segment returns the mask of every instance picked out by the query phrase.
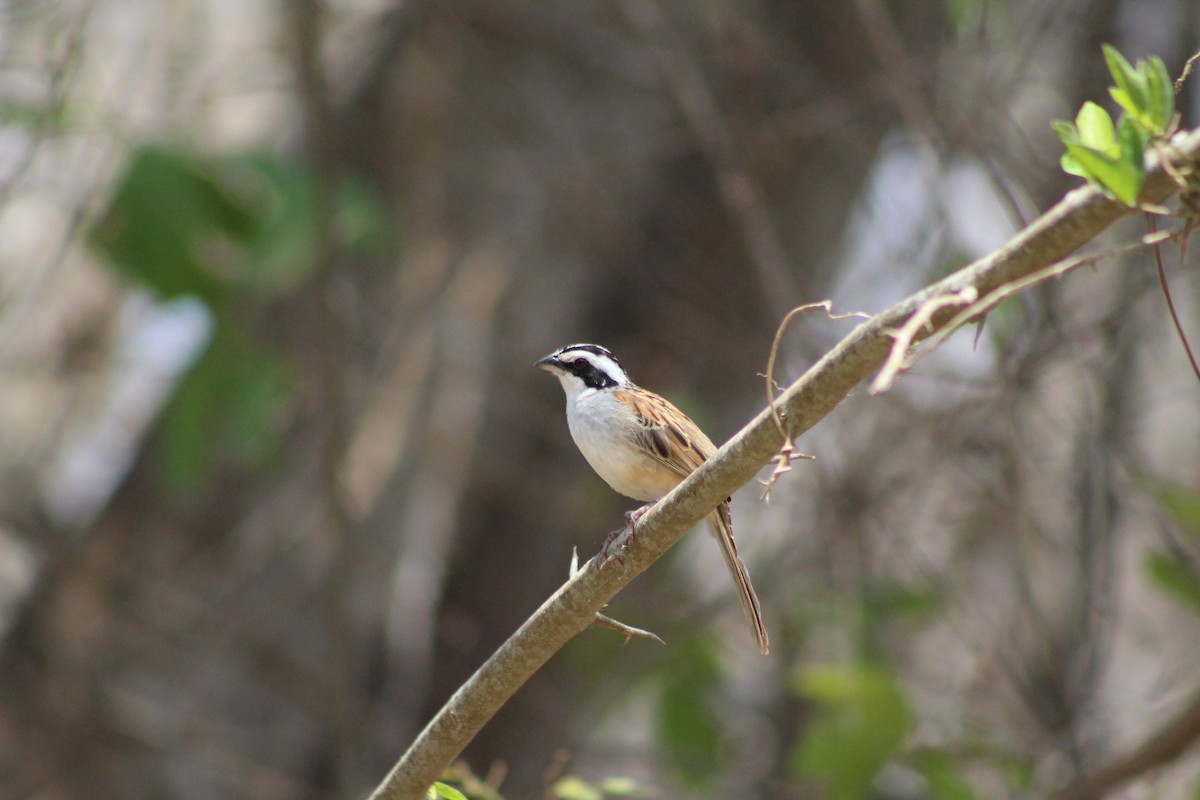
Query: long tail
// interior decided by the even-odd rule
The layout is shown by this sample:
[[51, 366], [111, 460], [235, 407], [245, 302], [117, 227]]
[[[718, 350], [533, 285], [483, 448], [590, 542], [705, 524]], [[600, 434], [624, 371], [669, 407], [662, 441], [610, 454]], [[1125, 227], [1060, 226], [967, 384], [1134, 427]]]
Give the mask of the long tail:
[[728, 501], [724, 502], [706, 518], [710, 530], [720, 545], [721, 551], [737, 591], [745, 615], [753, 630], [761, 653], [765, 655], [769, 653], [769, 638], [762, 620], [760, 604], [752, 585], [747, 570], [738, 553], [732, 532], [732, 524]]

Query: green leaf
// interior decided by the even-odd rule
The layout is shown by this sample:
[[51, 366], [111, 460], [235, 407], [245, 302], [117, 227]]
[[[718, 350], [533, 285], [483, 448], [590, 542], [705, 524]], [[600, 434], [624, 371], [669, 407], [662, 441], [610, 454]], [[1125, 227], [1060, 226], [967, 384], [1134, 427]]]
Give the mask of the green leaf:
[[1060, 158], [1060, 164], [1062, 169], [1066, 172], [1090, 180], [1091, 176], [1075, 158], [1068, 153], [1064, 153]]
[[1132, 164], [1114, 156], [1080, 145], [1068, 145], [1067, 152], [1078, 166], [1086, 173], [1086, 177], [1127, 205], [1135, 205], [1144, 179], [1144, 166]]
[[1200, 576], [1192, 566], [1181, 559], [1165, 553], [1153, 552], [1146, 557], [1145, 566], [1153, 582], [1167, 594], [1182, 602], [1194, 611], [1200, 614]]
[[427, 796], [432, 800], [436, 798], [442, 798], [445, 800], [468, 800], [467, 796], [459, 790], [447, 784], [440, 782], [435, 782], [427, 792]]
[[929, 797], [933, 800], [976, 800], [977, 795], [970, 785], [962, 777], [958, 766], [946, 754], [939, 752], [927, 751], [914, 759], [917, 768], [926, 781]]
[[658, 734], [670, 759], [681, 771], [685, 779], [694, 783], [702, 782], [719, 770], [718, 754], [721, 742], [721, 727], [714, 709], [714, 698], [720, 682], [720, 665], [709, 640], [699, 637], [691, 637], [678, 646], [664, 678], [658, 706], [657, 721]]
[[1144, 151], [1149, 138], [1146, 130], [1128, 115], [1122, 115], [1119, 121], [1117, 134], [1118, 144], [1118, 152], [1121, 160], [1135, 167], [1141, 166], [1142, 180], [1144, 180]]
[[1132, 114], [1136, 112], [1129, 109], [1137, 109], [1136, 103], [1130, 98], [1126, 92], [1118, 87], [1112, 86], [1109, 90], [1110, 95], [1117, 104], [1123, 109], [1123, 113]]
[[[234, 289], [249, 289], [270, 295], [293, 291], [313, 274], [318, 254], [316, 185], [311, 170], [305, 164], [273, 155], [242, 154], [220, 159], [204, 158], [180, 149], [147, 146], [135, 155], [100, 222], [91, 230], [91, 239], [120, 272], [167, 298], [182, 294], [195, 294], [214, 307]], [[339, 247], [357, 255], [383, 255], [391, 251], [395, 238], [382, 200], [362, 181], [347, 175], [335, 189], [332, 233]]]
[[894, 583], [882, 583], [867, 593], [867, 609], [869, 614], [885, 619], [905, 618], [914, 622], [927, 621], [936, 615], [943, 607], [943, 597], [933, 588]]
[[1160, 505], [1182, 526], [1194, 534], [1200, 534], [1200, 491], [1193, 489], [1167, 484], [1155, 484], [1152, 488], [1152, 492]]
[[1075, 123], [1064, 120], [1052, 120], [1051, 126], [1058, 136], [1064, 145], [1071, 144], [1080, 144], [1081, 140], [1077, 129]]
[[[1063, 120], [1055, 120], [1050, 124], [1066, 148], [1074, 145], [1081, 145], [1080, 135], [1075, 123]], [[1091, 174], [1068, 152], [1064, 152], [1060, 160], [1062, 169], [1068, 173], [1091, 180]]]
[[911, 725], [909, 708], [901, 688], [891, 673], [881, 667], [861, 664], [844, 666], [811, 666], [797, 672], [792, 682], [796, 692], [816, 703], [815, 716], [791, 757], [792, 767], [799, 776], [820, 782], [827, 798], [834, 800], [857, 800], [866, 796], [878, 772], [893, 758], [906, 736]]
[[1076, 127], [1081, 145], [1085, 146], [1117, 157], [1118, 152], [1112, 119], [1108, 112], [1094, 102], [1088, 101], [1083, 104], [1076, 118]]
[[167, 299], [191, 293], [205, 300], [211, 307], [224, 297], [224, 287], [216, 275], [209, 272], [201, 255], [205, 243], [215, 238], [236, 239], [245, 237], [253, 225], [253, 211], [217, 184], [201, 159], [181, 151], [147, 147], [136, 153], [99, 222], [90, 232], [90, 239], [119, 271]]
[[1174, 116], [1175, 93], [1173, 83], [1162, 59], [1157, 56], [1151, 56], [1146, 63], [1144, 69], [1146, 73], [1149, 100], [1154, 133], [1161, 134], [1169, 127]]
[[[313, 274], [318, 253], [317, 227], [313, 221], [318, 212], [316, 187], [312, 171], [306, 164], [272, 155], [252, 154], [230, 158], [221, 163], [221, 178], [255, 200], [261, 212], [260, 227], [247, 243], [240, 269], [231, 272], [230, 278], [249, 287], [275, 292], [287, 292], [297, 287]], [[332, 235], [336, 238], [338, 246], [353, 254], [370, 256], [381, 255], [390, 251], [394, 237], [382, 201], [360, 179], [346, 175], [336, 190]]]
[[560, 800], [602, 800], [607, 796], [649, 796], [649, 792], [640, 787], [634, 779], [626, 777], [615, 777], [602, 780], [598, 785], [589, 783], [576, 776], [568, 775], [556, 782], [553, 788], [554, 796]]
[[1115, 48], [1105, 43], [1102, 47], [1107, 65], [1119, 91], [1110, 90], [1115, 101], [1136, 117], [1140, 117], [1148, 108], [1149, 102], [1145, 77], [1128, 62]]
[[555, 783], [553, 789], [555, 796], [561, 800], [603, 800], [603, 791], [575, 776], [566, 776]]
[[631, 796], [648, 794], [645, 790], [641, 788], [633, 778], [625, 777], [614, 777], [602, 780], [599, 785], [601, 789], [606, 795], [621, 796]]
[[1153, 56], [1146, 60], [1139, 59], [1135, 68], [1114, 48], [1104, 44], [1104, 53], [1110, 71], [1117, 85], [1109, 89], [1113, 99], [1150, 134], [1161, 135], [1170, 125], [1174, 116], [1174, 87], [1161, 57]]
[[180, 383], [163, 413], [161, 439], [164, 478], [172, 489], [184, 492], [198, 484], [212, 468], [223, 462], [255, 468], [263, 468], [278, 450], [294, 384], [289, 363], [253, 345], [227, 321], [219, 321], [209, 347]]
[[43, 136], [49, 133], [58, 132], [62, 114], [53, 104], [49, 107], [43, 102], [39, 102], [35, 99], [24, 99], [13, 96], [0, 97], [0, 126], [5, 128], [24, 127], [36, 130]]

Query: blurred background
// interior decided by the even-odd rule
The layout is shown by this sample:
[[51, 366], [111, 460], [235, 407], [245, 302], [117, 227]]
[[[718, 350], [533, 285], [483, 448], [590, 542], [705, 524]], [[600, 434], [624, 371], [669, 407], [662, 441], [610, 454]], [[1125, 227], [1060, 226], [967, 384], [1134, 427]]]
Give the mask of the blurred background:
[[[1174, 77], [1200, 44], [1200, 6], [1187, 0], [804, 0], [531, 2], [520, 0], [8, 0], [0, 5], [0, 790], [2, 798], [355, 798], [367, 793], [448, 695], [566, 578], [573, 548], [589, 558], [631, 505], [593, 475], [567, 435], [561, 389], [532, 362], [567, 342], [598, 342], [617, 352], [636, 381], [673, 399], [721, 443], [763, 406], [765, 362], [777, 324], [792, 306], [831, 297], [837, 311], [875, 312], [999, 244], [1078, 182], [1060, 172], [1051, 119], [1072, 117], [1084, 99], [1108, 102], [1102, 41], [1133, 57], [1160, 54]], [[798, 463], [763, 504], [753, 483], [733, 498], [736, 533], [763, 602], [773, 654], [758, 656], [712, 540], [696, 532], [611, 604], [612, 616], [661, 634], [665, 647], [594, 629], [577, 638], [513, 699], [463, 755], [470, 770], [511, 798], [595, 797], [632, 786], [660, 797], [905, 798], [1039, 797], [1096, 771], [1168, 728], [1180, 747], [1134, 766], [1124, 797], [1194, 798], [1200, 784], [1199, 723], [1171, 725], [1200, 689], [1200, 391], [1169, 320], [1148, 255], [1118, 257], [1016, 297], [916, 367], [883, 396], [854, 395], [797, 446], [817, 459]], [[777, 376], [788, 383], [854, 325], [812, 311], [788, 330]], [[1194, 258], [1164, 251], [1183, 322], [1200, 341], [1200, 288]], [[1179, 95], [1184, 125], [1197, 125], [1198, 80]], [[1096, 246], [1134, 239], [1145, 225], [1133, 219]]]

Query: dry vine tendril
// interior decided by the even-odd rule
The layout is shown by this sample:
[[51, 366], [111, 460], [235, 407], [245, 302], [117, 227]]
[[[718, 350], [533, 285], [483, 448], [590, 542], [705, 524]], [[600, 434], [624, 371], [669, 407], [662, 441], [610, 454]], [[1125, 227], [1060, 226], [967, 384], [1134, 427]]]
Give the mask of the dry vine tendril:
[[768, 479], [758, 481], [765, 488], [759, 500], [764, 502], [768, 501], [773, 487], [780, 476], [792, 469], [792, 459], [814, 460], [815, 456], [795, 453], [793, 441], [776, 406], [774, 393], [778, 386], [773, 377], [778, 351], [783, 335], [791, 321], [801, 313], [816, 308], [823, 308], [831, 321], [855, 317], [870, 319], [870, 315], [860, 312], [852, 312], [845, 314], [832, 314], [832, 300], [826, 300], [805, 304], [791, 310], [782, 320], [772, 343], [766, 370], [761, 376], [765, 379], [767, 402], [774, 422], [783, 440], [779, 453], [774, 459], [776, 465]]

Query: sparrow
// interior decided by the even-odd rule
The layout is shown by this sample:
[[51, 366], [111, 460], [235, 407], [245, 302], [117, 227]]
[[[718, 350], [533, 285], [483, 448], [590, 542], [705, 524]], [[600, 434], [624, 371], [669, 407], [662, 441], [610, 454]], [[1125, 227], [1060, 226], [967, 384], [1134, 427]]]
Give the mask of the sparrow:
[[[562, 348], [534, 363], [558, 377], [566, 395], [567, 421], [572, 438], [594, 471], [617, 493], [649, 504], [629, 515], [633, 522], [716, 452], [716, 447], [694, 422], [666, 399], [634, 384], [613, 354], [608, 349], [592, 344], [574, 344]], [[760, 604], [733, 538], [728, 497], [705, 518], [709, 528], [718, 542], [727, 567], [734, 582], [744, 612], [763, 655], [769, 652], [769, 639], [762, 620]]]

